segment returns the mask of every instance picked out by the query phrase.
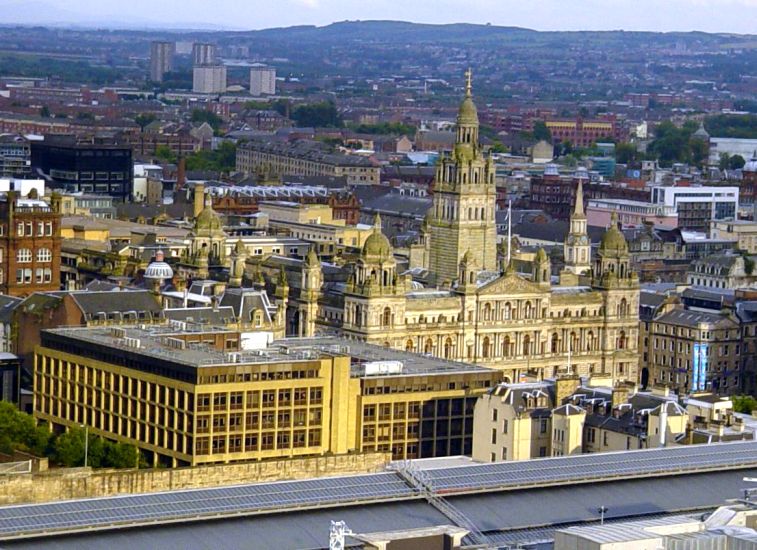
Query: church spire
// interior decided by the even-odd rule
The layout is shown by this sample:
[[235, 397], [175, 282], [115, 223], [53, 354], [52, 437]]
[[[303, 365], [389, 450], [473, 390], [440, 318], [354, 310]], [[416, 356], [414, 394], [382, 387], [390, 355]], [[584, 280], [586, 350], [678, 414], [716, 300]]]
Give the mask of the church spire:
[[466, 83], [466, 97], [471, 97], [472, 95], [472, 71], [470, 67], [469, 67], [465, 73]]
[[584, 208], [583, 187], [582, 180], [579, 178], [577, 187], [575, 203], [573, 212], [572, 217], [585, 216]]

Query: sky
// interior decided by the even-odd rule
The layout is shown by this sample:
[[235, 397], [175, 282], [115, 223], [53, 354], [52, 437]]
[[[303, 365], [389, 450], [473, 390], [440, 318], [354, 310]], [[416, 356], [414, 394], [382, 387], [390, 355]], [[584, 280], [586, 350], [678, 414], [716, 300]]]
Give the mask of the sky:
[[325, 25], [335, 21], [352, 20], [387, 19], [429, 23], [446, 23], [461, 22], [525, 27], [540, 30], [617, 30], [684, 31], [697, 30], [709, 32], [757, 33], [757, 0], [407, 0], [128, 0], [0, 0], [4, 23], [50, 24], [54, 23], [105, 24], [124, 28], [169, 27], [255, 29], [306, 24]]

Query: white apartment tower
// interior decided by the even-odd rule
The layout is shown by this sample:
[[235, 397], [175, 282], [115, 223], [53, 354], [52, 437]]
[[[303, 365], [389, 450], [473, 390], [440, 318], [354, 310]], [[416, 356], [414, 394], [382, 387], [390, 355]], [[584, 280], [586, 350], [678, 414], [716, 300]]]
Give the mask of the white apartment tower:
[[151, 43], [150, 70], [150, 79], [154, 82], [162, 82], [164, 74], [173, 70], [174, 57], [176, 52], [176, 42], [171, 42], [155, 41]]
[[261, 65], [256, 65], [251, 68], [250, 73], [250, 92], [252, 96], [271, 95], [275, 95], [276, 91], [276, 71], [274, 67], [272, 67]]
[[212, 94], [225, 93], [227, 85], [227, 70], [225, 66], [221, 65], [206, 65], [193, 67], [193, 93]]

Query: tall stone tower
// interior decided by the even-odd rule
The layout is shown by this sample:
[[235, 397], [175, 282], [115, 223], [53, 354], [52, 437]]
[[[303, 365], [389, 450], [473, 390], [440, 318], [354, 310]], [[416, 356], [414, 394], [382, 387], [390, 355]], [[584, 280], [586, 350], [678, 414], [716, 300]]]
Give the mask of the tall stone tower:
[[483, 155], [479, 142], [479, 122], [476, 107], [472, 99], [471, 73], [469, 69], [466, 73], [466, 95], [460, 106], [457, 118], [456, 141], [452, 154], [440, 156], [437, 166], [433, 195], [433, 201], [428, 223], [428, 236], [430, 240], [429, 269], [436, 277], [437, 282], [452, 281], [458, 279], [458, 267], [466, 252], [470, 250], [473, 262], [482, 270], [497, 270], [495, 207], [496, 196], [494, 163], [491, 157]]
[[320, 297], [321, 289], [323, 282], [323, 277], [321, 263], [313, 247], [312, 246], [306, 257], [302, 267], [301, 300], [301, 305], [299, 309], [299, 335], [305, 337], [313, 337], [315, 333], [316, 322], [318, 313], [318, 301]]
[[565, 270], [577, 275], [583, 275], [588, 274], [591, 268], [591, 259], [590, 257], [591, 247], [587, 231], [587, 218], [584, 212], [583, 191], [582, 181], [579, 178], [574, 209], [570, 217], [570, 229], [564, 243]]
[[631, 270], [629, 249], [625, 238], [619, 228], [617, 214], [613, 211], [611, 224], [601, 241], [594, 263], [592, 286], [601, 292], [603, 297], [604, 323], [602, 334], [603, 364], [601, 370], [619, 380], [636, 380], [638, 373], [639, 281], [638, 275]]

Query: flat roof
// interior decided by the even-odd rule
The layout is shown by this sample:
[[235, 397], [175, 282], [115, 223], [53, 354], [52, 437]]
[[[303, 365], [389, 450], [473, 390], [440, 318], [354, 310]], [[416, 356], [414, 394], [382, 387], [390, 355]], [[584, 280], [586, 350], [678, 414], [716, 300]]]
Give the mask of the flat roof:
[[[492, 369], [460, 362], [450, 361], [429, 355], [412, 353], [333, 336], [312, 338], [288, 338], [275, 341], [264, 348], [244, 351], [220, 351], [208, 344], [188, 343], [184, 349], [176, 347], [176, 338], [186, 333], [201, 334], [243, 334], [239, 331], [196, 323], [186, 323], [185, 325], [171, 324], [117, 326], [69, 327], [46, 330], [48, 334], [66, 337], [85, 344], [95, 344], [109, 348], [127, 350], [131, 353], [197, 368], [216, 366], [251, 364], [291, 363], [297, 361], [310, 361], [332, 356], [347, 356], [352, 358], [351, 376], [364, 378], [429, 374], [442, 374], [479, 372], [492, 373]], [[402, 363], [401, 370], [372, 375], [366, 373], [366, 364], [376, 362]]]
[[[210, 546], [244, 547], [231, 539], [249, 542], [253, 536], [263, 548], [328, 548], [328, 520], [344, 520], [354, 532], [363, 532], [448, 525], [450, 520], [441, 514], [399, 472], [387, 472], [223, 487], [0, 507], [0, 539], [7, 548], [129, 548], [144, 546], [171, 548], [205, 547], [194, 536], [202, 536], [203, 541], [214, 540]], [[427, 471], [432, 492], [443, 497], [477, 526], [487, 537], [523, 529], [597, 521], [597, 506], [607, 506], [607, 519], [716, 508], [726, 499], [740, 497], [743, 477], [757, 475], [757, 442], [741, 442], [565, 457], [494, 464], [479, 464]], [[560, 475], [537, 482], [513, 479], [510, 474], [520, 469], [542, 472], [547, 464]], [[478, 491], [454, 494], [445, 488], [463, 477]], [[139, 530], [93, 533], [140, 526]], [[63, 534], [78, 533], [74, 538], [57, 538]], [[493, 472], [498, 475], [485, 479], [479, 475]], [[602, 466], [607, 458], [612, 472]], [[118, 541], [116, 547], [106, 541]]]

